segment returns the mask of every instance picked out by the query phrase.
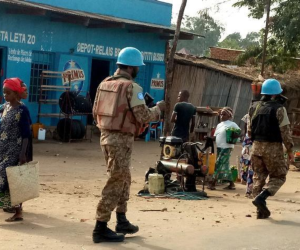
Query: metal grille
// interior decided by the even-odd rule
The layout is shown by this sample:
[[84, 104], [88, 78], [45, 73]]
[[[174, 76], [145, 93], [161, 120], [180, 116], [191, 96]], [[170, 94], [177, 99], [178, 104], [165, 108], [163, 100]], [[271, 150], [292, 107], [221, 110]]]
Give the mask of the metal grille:
[[[32, 55], [31, 74], [29, 93], [29, 102], [38, 102], [39, 98], [39, 94], [40, 76], [42, 72], [43, 71], [50, 70], [50, 71], [54, 69], [54, 53], [49, 52], [37, 51], [33, 51]], [[42, 85], [46, 85], [50, 84], [51, 79], [44, 79]], [[44, 96], [41, 98], [45, 99], [48, 97]]]

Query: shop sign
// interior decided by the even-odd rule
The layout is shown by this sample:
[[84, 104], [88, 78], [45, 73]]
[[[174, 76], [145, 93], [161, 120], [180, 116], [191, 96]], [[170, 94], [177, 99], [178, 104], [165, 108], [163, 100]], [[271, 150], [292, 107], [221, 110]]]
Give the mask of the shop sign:
[[157, 79], [153, 78], [152, 80], [151, 78], [151, 88], [154, 89], [164, 89], [164, 83], [165, 83], [164, 79]]

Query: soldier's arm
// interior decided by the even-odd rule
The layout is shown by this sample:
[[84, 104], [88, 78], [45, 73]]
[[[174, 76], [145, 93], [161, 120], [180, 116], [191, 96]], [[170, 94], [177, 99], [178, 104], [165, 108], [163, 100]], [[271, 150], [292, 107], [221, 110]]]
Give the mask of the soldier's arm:
[[276, 115], [278, 120], [281, 133], [281, 136], [284, 144], [286, 148], [288, 153], [291, 153], [293, 149], [294, 144], [293, 142], [292, 135], [290, 127], [290, 123], [287, 114], [286, 109], [283, 107], [278, 109]]
[[96, 95], [94, 101], [93, 109], [92, 112], [94, 120], [97, 122], [97, 109], [98, 99], [100, 91], [100, 83], [97, 89]]
[[249, 138], [251, 138], [251, 121], [253, 114], [254, 110], [253, 112], [253, 107], [250, 107], [248, 112], [247, 127], [247, 133]]
[[160, 108], [157, 106], [150, 108], [147, 107], [145, 103], [144, 99], [142, 99], [142, 92], [139, 92], [133, 89], [133, 86], [129, 86], [127, 90], [127, 99], [128, 99], [131, 106], [132, 111], [137, 121], [142, 124], [151, 122], [152, 121], [158, 121], [160, 116], [161, 112]]

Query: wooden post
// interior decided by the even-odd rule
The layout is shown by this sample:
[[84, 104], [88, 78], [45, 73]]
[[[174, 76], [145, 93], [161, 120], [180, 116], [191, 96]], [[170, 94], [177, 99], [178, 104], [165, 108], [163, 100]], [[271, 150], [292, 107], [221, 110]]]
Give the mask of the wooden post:
[[[171, 124], [170, 123], [170, 118], [172, 107], [170, 107], [170, 92], [172, 85], [173, 76], [174, 70], [174, 58], [180, 33], [180, 29], [183, 17], [184, 11], [186, 6], [187, 0], [182, 0], [182, 2], [178, 16], [176, 29], [170, 54], [169, 56], [167, 55], [168, 60], [166, 70], [166, 84], [165, 93], [166, 109], [164, 115], [164, 127], [163, 134], [166, 136], [170, 131]], [[165, 52], [168, 53], [168, 51]]]
[[269, 29], [269, 18], [270, 12], [271, 0], [268, 0], [267, 5], [267, 13], [266, 24], [264, 40], [263, 48], [262, 63], [261, 72], [261, 76], [264, 76], [265, 60], [266, 56], [267, 40], [268, 33]]

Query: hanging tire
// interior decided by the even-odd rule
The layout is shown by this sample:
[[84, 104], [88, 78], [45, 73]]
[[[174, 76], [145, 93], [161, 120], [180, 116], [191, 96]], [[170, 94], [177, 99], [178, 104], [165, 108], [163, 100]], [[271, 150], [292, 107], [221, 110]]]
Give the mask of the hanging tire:
[[63, 92], [60, 97], [59, 100], [59, 106], [61, 110], [62, 113], [66, 114], [70, 114], [74, 113], [74, 109], [76, 96], [74, 93], [70, 92]]
[[89, 98], [86, 97], [81, 95], [76, 96], [76, 94], [72, 92], [66, 92], [62, 93], [59, 99], [59, 105], [62, 113], [66, 114], [83, 113], [91, 113], [92, 111], [92, 106]]
[[90, 101], [89, 98], [85, 97], [81, 95], [78, 95], [75, 100], [74, 107], [74, 111], [77, 113], [91, 113], [92, 111], [92, 106]]

